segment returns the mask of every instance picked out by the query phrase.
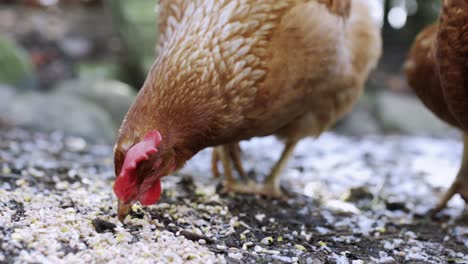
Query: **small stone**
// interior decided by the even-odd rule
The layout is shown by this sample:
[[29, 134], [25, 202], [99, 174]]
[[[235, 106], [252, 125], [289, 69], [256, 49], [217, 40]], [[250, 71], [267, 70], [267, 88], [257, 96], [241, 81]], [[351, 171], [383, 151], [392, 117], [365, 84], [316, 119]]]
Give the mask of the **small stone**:
[[185, 256], [185, 259], [190, 260], [198, 259], [200, 257], [194, 254], [189, 253], [189, 254]]
[[405, 237], [412, 239], [416, 239], [417, 237], [415, 233], [411, 231], [407, 231], [404, 235], [405, 235]]
[[263, 252], [269, 254], [276, 255], [278, 255], [282, 252], [275, 250], [268, 250], [264, 249]]
[[261, 240], [261, 243], [265, 245], [269, 245], [273, 243], [274, 239], [271, 237], [265, 237], [265, 238]]
[[303, 246], [299, 244], [296, 244], [294, 247], [299, 250], [302, 251], [306, 251], [306, 248]]
[[125, 234], [121, 233], [119, 233], [116, 237], [116, 241], [119, 242], [123, 242], [125, 240], [126, 236]]
[[17, 240], [18, 241], [23, 239], [23, 236], [19, 233], [16, 232], [12, 234], [11, 237], [13, 240]]
[[11, 169], [7, 166], [5, 165], [2, 169], [2, 173], [5, 174], [10, 174], [11, 173]]
[[253, 246], [255, 244], [252, 242], [247, 242], [243, 244], [242, 248], [243, 250], [247, 250], [248, 248]]
[[362, 200], [369, 200], [373, 199], [373, 195], [369, 190], [367, 187], [358, 187], [356, 188], [352, 188], [349, 192], [349, 194], [347, 198], [346, 196], [346, 201], [351, 202], [356, 202]]
[[318, 244], [320, 247], [326, 247], [327, 245], [327, 243], [322, 241], [319, 241]]
[[393, 264], [397, 263], [395, 259], [393, 257], [385, 256], [386, 257], [382, 257], [380, 258], [378, 263], [383, 264]]
[[386, 232], [386, 228], [385, 227], [381, 227], [377, 229], [378, 232], [382, 234]]
[[69, 183], [64, 181], [62, 181], [57, 183], [56, 184], [56, 189], [59, 190], [64, 190], [68, 189], [69, 185]]
[[395, 211], [399, 210], [407, 212], [408, 210], [405, 203], [403, 202], [386, 202], [386, 208], [391, 211]]
[[65, 143], [66, 145], [70, 150], [71, 151], [75, 152], [82, 151], [86, 148], [87, 144], [87, 143], [84, 139], [76, 137], [70, 137], [68, 138], [67, 138]]
[[93, 221], [92, 219], [92, 223], [95, 228], [96, 232], [101, 233], [103, 233], [107, 231], [114, 232], [114, 230], [117, 226], [115, 224], [102, 220], [98, 219], [94, 219]]
[[254, 247], [254, 251], [257, 252], [262, 252], [263, 250], [263, 248], [257, 245], [257, 246]]
[[229, 258], [235, 259], [240, 261], [241, 259], [242, 261], [243, 254], [239, 252], [233, 253], [234, 252], [229, 252], [228, 255]]
[[226, 250], [226, 247], [222, 245], [216, 245], [216, 248], [220, 250]]
[[258, 214], [256, 216], [255, 214], [255, 218], [259, 221], [262, 222], [266, 216], [265, 214]]

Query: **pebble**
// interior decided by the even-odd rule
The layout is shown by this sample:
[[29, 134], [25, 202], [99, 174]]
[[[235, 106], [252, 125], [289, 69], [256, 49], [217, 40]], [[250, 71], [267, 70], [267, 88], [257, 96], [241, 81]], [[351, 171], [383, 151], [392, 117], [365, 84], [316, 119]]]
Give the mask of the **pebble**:
[[293, 246], [295, 247], [295, 248], [301, 251], [306, 251], [306, 248], [304, 246], [297, 244]]
[[252, 242], [247, 242], [243, 244], [242, 249], [245, 250], [246, 250], [250, 247], [254, 246], [254, 243]]
[[258, 252], [262, 252], [263, 250], [263, 248], [257, 245], [254, 247], [254, 251]]
[[226, 250], [226, 246], [220, 245], [216, 245], [216, 248], [220, 250]]
[[234, 253], [230, 252], [228, 253], [228, 257], [234, 259], [238, 260], [242, 260], [243, 254], [239, 252]]
[[266, 215], [264, 214], [259, 214], [255, 215], [255, 218], [259, 221], [261, 222], [265, 219]]
[[385, 256], [386, 257], [381, 257], [378, 262], [378, 263], [383, 264], [396, 264], [397, 262], [393, 257]]
[[261, 240], [261, 243], [265, 245], [269, 245], [273, 243], [274, 240], [273, 237], [265, 237], [265, 238]]

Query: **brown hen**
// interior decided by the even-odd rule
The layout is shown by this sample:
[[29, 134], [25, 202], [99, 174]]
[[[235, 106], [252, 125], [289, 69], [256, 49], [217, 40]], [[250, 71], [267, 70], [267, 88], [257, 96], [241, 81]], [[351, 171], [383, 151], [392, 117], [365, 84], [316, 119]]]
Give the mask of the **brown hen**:
[[417, 36], [405, 65], [405, 69], [408, 81], [410, 85], [425, 105], [441, 119], [464, 132], [464, 152], [461, 167], [455, 181], [436, 207], [434, 212], [438, 212], [446, 207], [448, 201], [452, 198], [454, 194], [459, 193], [468, 203], [468, 92], [468, 0], [444, 0], [439, 22], [427, 28]]
[[[224, 164], [225, 190], [246, 193], [258, 193], [275, 197], [283, 197], [279, 184], [279, 175], [298, 141], [306, 136], [318, 136], [348, 112], [360, 94], [370, 71], [376, 64], [381, 52], [381, 41], [378, 26], [374, 23], [364, 0], [262, 0], [256, 1], [234, 0], [161, 0], [160, 5], [160, 28], [159, 55], [145, 83], [122, 125], [115, 149], [115, 163], [117, 179], [114, 188], [119, 201], [119, 217], [124, 217], [133, 203], [139, 200], [143, 205], [157, 202], [161, 191], [160, 178], [182, 167], [185, 162], [202, 149], [212, 146], [219, 146], [214, 153], [214, 164], [220, 159]], [[238, 142], [249, 138], [273, 134], [285, 140], [286, 146], [282, 155], [263, 185], [245, 183], [236, 181], [231, 171], [232, 162], [242, 175], [242, 166], [240, 162]]]

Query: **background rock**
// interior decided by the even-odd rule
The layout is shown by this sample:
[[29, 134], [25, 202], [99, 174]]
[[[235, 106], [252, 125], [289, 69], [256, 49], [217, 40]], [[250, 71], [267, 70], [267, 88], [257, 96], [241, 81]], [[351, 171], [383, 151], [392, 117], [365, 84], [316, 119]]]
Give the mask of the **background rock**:
[[56, 92], [62, 94], [69, 94], [78, 96], [86, 101], [102, 108], [110, 114], [115, 127], [119, 126], [132, 103], [136, 95], [133, 89], [128, 84], [113, 80], [75, 80], [71, 81], [68, 81], [61, 84], [56, 88]]
[[62, 131], [67, 134], [81, 136], [93, 141], [113, 142], [116, 132], [116, 127], [112, 122], [110, 115], [95, 105], [80, 99], [71, 95], [59, 94], [49, 94], [29, 93], [17, 97], [12, 107], [6, 114], [16, 125], [38, 131], [52, 131], [57, 130]]
[[6, 117], [5, 113], [12, 107], [15, 95], [15, 93], [14, 88], [13, 88], [9, 86], [0, 84], [0, 128], [8, 127], [11, 123], [12, 124], [11, 120]]
[[447, 135], [450, 131], [454, 131], [456, 130], [441, 121], [426, 108], [416, 97], [392, 92], [383, 91], [378, 93], [376, 100], [376, 104], [378, 107], [377, 114], [384, 129], [388, 132], [400, 132], [412, 134], [429, 135]]
[[15, 93], [14, 88], [13, 88], [9, 86], [0, 84], [0, 112], [0, 116], [2, 115], [1, 113], [5, 113], [8, 109], [11, 109], [15, 95]]
[[376, 108], [375, 101], [375, 96], [373, 92], [368, 92], [362, 96], [354, 107], [352, 112], [346, 115], [342, 120], [338, 122], [335, 128], [337, 132], [347, 135], [356, 136], [362, 136], [370, 134], [375, 134], [383, 131], [376, 116], [371, 113], [374, 113]]

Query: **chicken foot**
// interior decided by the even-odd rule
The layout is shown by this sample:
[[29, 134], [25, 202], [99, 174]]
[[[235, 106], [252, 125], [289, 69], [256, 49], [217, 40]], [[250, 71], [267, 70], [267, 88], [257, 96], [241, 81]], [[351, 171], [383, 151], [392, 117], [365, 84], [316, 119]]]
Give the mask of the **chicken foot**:
[[468, 205], [468, 134], [463, 134], [464, 145], [464, 149], [463, 153], [461, 166], [455, 180], [451, 186], [448, 190], [443, 196], [434, 210], [432, 211], [433, 215], [437, 213], [446, 208], [447, 204], [452, 197], [456, 194], [459, 193]]
[[226, 181], [224, 187], [224, 192], [231, 192], [247, 194], [257, 194], [262, 195], [273, 198], [285, 200], [287, 197], [283, 192], [280, 187], [280, 176], [289, 159], [293, 152], [298, 140], [291, 140], [287, 142], [279, 160], [277, 162], [263, 184], [259, 184], [255, 182], [251, 181], [246, 182], [238, 182], [230, 180], [230, 176], [226, 173]]

